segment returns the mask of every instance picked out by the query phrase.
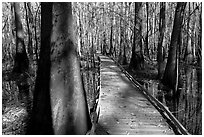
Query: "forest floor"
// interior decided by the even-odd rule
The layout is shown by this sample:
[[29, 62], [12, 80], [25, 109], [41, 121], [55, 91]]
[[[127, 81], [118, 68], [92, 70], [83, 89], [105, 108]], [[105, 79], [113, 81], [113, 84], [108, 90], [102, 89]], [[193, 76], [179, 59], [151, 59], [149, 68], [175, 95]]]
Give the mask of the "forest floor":
[[2, 134], [5, 135], [16, 135], [25, 134], [25, 130], [28, 116], [27, 118], [27, 116], [28, 114], [26, 110], [26, 107], [24, 107], [21, 105], [13, 105], [11, 106], [7, 106], [5, 111], [2, 115]]
[[2, 82], [2, 134], [5, 135], [16, 135], [25, 134], [25, 129], [27, 125], [28, 117], [28, 113], [27, 111], [25, 102], [19, 100], [18, 97], [18, 89], [15, 81], [11, 80], [10, 81], [4, 80]]
[[[144, 96], [125, 76], [125, 75], [118, 67], [109, 57], [101, 56], [102, 65], [101, 68], [101, 90], [99, 100], [100, 111], [99, 120], [98, 126], [102, 129], [108, 134], [115, 135], [124, 135], [145, 134], [174, 134], [173, 130], [169, 126], [161, 115], [156, 109]], [[96, 127], [96, 134], [101, 134], [98, 129]]]

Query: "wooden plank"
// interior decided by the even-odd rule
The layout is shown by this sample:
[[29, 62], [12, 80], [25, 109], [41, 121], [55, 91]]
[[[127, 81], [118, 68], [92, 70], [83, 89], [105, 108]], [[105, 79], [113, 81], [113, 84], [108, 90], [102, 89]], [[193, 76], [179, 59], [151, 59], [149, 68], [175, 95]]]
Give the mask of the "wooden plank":
[[191, 135], [190, 134], [183, 126], [174, 116], [164, 105], [150, 94], [146, 89], [131, 76], [127, 71], [123, 69], [121, 65], [120, 67], [120, 64], [117, 63], [117, 64], [130, 81], [133, 82], [136, 87], [137, 87], [143, 92], [153, 105], [163, 113], [163, 117], [164, 116], [170, 120], [175, 128], [176, 128], [177, 132], [179, 132], [179, 134], [187, 135]]
[[105, 129], [107, 133], [116, 135], [137, 134], [174, 134], [173, 130], [170, 127], [162, 116], [158, 111], [149, 101], [140, 90], [135, 87], [126, 76], [122, 73], [120, 69], [110, 58], [101, 55], [101, 89], [99, 97], [99, 103], [100, 111], [98, 125], [104, 129]]

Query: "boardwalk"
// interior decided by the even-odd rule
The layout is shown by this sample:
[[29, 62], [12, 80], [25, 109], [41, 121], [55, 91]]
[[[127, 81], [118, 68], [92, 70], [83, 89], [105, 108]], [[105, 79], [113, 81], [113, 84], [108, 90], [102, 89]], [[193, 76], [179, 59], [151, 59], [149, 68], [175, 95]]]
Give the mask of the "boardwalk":
[[173, 130], [171, 130], [165, 120], [161, 115], [155, 108], [144, 96], [125, 76], [112, 60], [107, 57], [101, 55], [101, 64], [102, 62], [101, 71], [101, 90], [99, 100], [100, 112], [98, 126], [97, 130], [98, 134], [105, 134], [99, 131], [103, 129], [107, 134], [116, 135], [121, 135], [150, 134], [174, 134]]

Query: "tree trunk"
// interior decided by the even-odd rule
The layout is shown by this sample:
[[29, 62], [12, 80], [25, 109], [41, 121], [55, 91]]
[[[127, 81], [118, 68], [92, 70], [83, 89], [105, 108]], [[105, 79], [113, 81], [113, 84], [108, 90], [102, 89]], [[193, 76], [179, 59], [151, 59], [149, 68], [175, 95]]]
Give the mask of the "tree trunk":
[[85, 134], [90, 129], [91, 125], [88, 109], [86, 97], [80, 73], [79, 59], [77, 57], [76, 51], [76, 47], [74, 44], [73, 28], [72, 7], [71, 3], [54, 3], [54, 16], [53, 20], [57, 21], [53, 26], [53, 31], [51, 41], [51, 56], [51, 78], [52, 78], [50, 82], [52, 112], [53, 118], [54, 134]]
[[18, 87], [19, 91], [19, 100], [25, 102], [25, 103], [28, 108], [26, 109], [29, 109], [29, 88], [28, 78], [29, 68], [29, 62], [25, 47], [24, 38], [24, 34], [21, 20], [20, 3], [14, 3], [14, 12], [15, 18], [16, 36], [16, 54], [14, 60], [14, 64], [13, 73], [16, 77], [15, 76], [16, 83]]
[[32, 22], [32, 20], [30, 8], [30, 3], [26, 4], [26, 2], [24, 2], [24, 6], [26, 13], [26, 21], [28, 33], [28, 43], [27, 50], [28, 48], [29, 57], [32, 61], [33, 60], [32, 56], [33, 56], [32, 38], [31, 28], [32, 26], [30, 28], [30, 26]]
[[201, 10], [199, 17], [199, 26], [200, 26], [198, 34], [198, 47], [197, 56], [197, 60], [199, 67], [203, 68], [202, 67], [202, 7]]
[[37, 31], [37, 20], [38, 12], [40, 8], [40, 6], [38, 6], [37, 12], [36, 12], [34, 20], [34, 25], [35, 23], [34, 27], [34, 31], [35, 43], [35, 51], [36, 61], [38, 65], [39, 56], [38, 58], [38, 44]]
[[[41, 32], [42, 40], [41, 46], [39, 68], [37, 74], [36, 85], [35, 90], [33, 111], [32, 120], [32, 125], [30, 129], [30, 134], [86, 134], [91, 127], [91, 123], [89, 115], [85, 92], [82, 83], [80, 72], [79, 60], [77, 56], [77, 45], [74, 45], [72, 10], [72, 6], [71, 3], [53, 3], [53, 8], [51, 3], [42, 3], [42, 28]], [[53, 9], [53, 15], [52, 12], [52, 7]]]
[[147, 24], [146, 33], [145, 40], [144, 44], [145, 42], [144, 51], [145, 55], [149, 58], [151, 57], [149, 57], [149, 53], [148, 40], [148, 32], [149, 28], [148, 27], [149, 21], [148, 17], [149, 19], [149, 12], [148, 8], [149, 10], [149, 5], [147, 1], [146, 4], [146, 9], [147, 19], [146, 26]]
[[24, 38], [24, 34], [22, 25], [21, 21], [20, 4], [21, 3], [14, 3], [15, 20], [16, 34], [16, 54], [15, 59], [14, 63], [15, 62], [13, 71], [16, 73], [20, 73], [20, 74], [25, 72], [28, 71], [29, 65], [29, 63], [25, 47]]
[[161, 79], [162, 77], [164, 68], [161, 67], [164, 67], [166, 66], [163, 66], [164, 60], [164, 54], [165, 54], [162, 49], [163, 49], [162, 45], [164, 36], [165, 28], [165, 2], [161, 2], [160, 5], [160, 16], [159, 29], [159, 33], [158, 48], [157, 56], [158, 68], [158, 78]]
[[110, 41], [110, 46], [109, 55], [112, 56], [113, 56], [113, 24], [111, 24], [111, 28]]
[[[124, 60], [123, 51], [124, 53], [123, 48], [124, 44], [123, 40], [124, 36], [124, 31], [122, 22], [122, 18], [121, 16], [119, 22], [120, 20], [120, 27], [119, 25], [120, 30], [119, 45], [119, 53], [118, 60], [119, 64], [123, 64]], [[123, 2], [121, 2], [120, 5], [121, 5], [120, 8], [120, 13], [122, 16], [123, 12]]]
[[176, 87], [177, 89], [176, 85], [178, 76], [177, 69], [178, 68], [177, 64], [177, 52], [178, 46], [179, 36], [181, 32], [183, 17], [186, 4], [187, 3], [183, 3], [179, 2], [178, 1], [175, 13], [173, 29], [171, 37], [170, 47], [168, 57], [167, 63], [164, 74], [162, 81], [164, 84], [168, 86], [175, 91]]
[[189, 5], [189, 10], [188, 8], [189, 11], [188, 16], [189, 14], [187, 25], [187, 31], [188, 31], [187, 35], [187, 39], [185, 40], [187, 40], [186, 44], [187, 42], [185, 53], [185, 60], [187, 64], [191, 64], [193, 61], [193, 54], [191, 42], [192, 44], [192, 37], [191, 39], [192, 35], [191, 32], [192, 34], [190, 27], [190, 19], [191, 9], [190, 2], [188, 3]]
[[50, 101], [51, 101], [50, 96], [50, 69], [51, 65], [50, 58], [50, 53], [51, 49], [50, 45], [50, 40], [52, 28], [52, 3], [43, 3], [42, 1], [41, 6], [41, 27], [42, 25], [41, 32], [41, 41], [40, 52], [40, 56], [38, 64], [37, 76], [36, 79], [34, 95], [33, 100], [33, 106], [31, 118], [28, 129], [27, 134], [54, 134], [53, 128], [52, 125], [52, 115]]
[[128, 64], [126, 54], [126, 45], [124, 43], [123, 50], [123, 60], [122, 65], [127, 65]]
[[107, 49], [106, 36], [104, 31], [103, 34], [103, 38], [102, 49], [102, 53], [103, 55], [107, 55]]
[[[129, 66], [129, 68], [135, 70], [144, 68], [144, 59], [141, 47], [142, 47], [142, 40], [141, 35], [142, 37], [141, 33], [142, 35], [141, 29], [142, 21], [139, 15], [139, 12], [141, 8], [142, 4], [141, 2], [135, 2], [135, 13], [134, 30], [133, 43], [132, 50], [132, 54]], [[136, 48], [137, 46], [137, 50]]]

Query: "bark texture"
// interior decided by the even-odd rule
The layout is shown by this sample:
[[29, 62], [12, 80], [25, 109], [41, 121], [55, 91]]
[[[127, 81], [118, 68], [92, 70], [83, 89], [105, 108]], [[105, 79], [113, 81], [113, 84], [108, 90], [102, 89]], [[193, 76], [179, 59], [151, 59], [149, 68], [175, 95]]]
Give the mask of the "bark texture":
[[165, 70], [164, 75], [162, 80], [164, 84], [168, 86], [172, 89], [174, 90], [176, 87], [177, 79], [178, 75], [177, 70], [178, 66], [177, 63], [177, 51], [179, 44], [178, 46], [179, 40], [179, 36], [181, 31], [183, 18], [185, 8], [186, 4], [187, 3], [182, 2], [178, 2], [177, 5], [175, 13], [173, 29], [171, 37], [170, 47], [168, 57], [167, 64]]
[[163, 67], [162, 69], [163, 65], [162, 64], [165, 58], [164, 54], [165, 56], [165, 54], [163, 50], [163, 45], [162, 47], [164, 37], [165, 27], [165, 2], [161, 2], [160, 5], [160, 15], [159, 30], [159, 34], [158, 49], [157, 59], [158, 63], [158, 78], [161, 79], [163, 74]]
[[135, 70], [139, 69], [143, 69], [144, 67], [144, 57], [142, 51], [142, 40], [141, 36], [142, 32], [141, 33], [142, 29], [141, 30], [142, 26], [142, 21], [139, 15], [139, 12], [141, 8], [142, 4], [141, 2], [135, 2], [135, 12], [134, 31], [133, 41], [132, 50], [132, 54], [129, 66], [131, 70], [132, 69]]
[[77, 45], [74, 45], [73, 26], [72, 11], [72, 7], [71, 3], [53, 3], [53, 5], [49, 3], [42, 3], [42, 37], [42, 41], [39, 66], [35, 92], [34, 99], [34, 103], [31, 132], [33, 134], [63, 134], [61, 135], [70, 134], [86, 134], [91, 128], [91, 123], [89, 115], [85, 92], [82, 83], [80, 72], [80, 67], [78, 58], [77, 53]]

